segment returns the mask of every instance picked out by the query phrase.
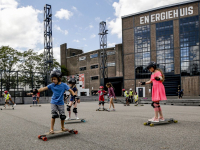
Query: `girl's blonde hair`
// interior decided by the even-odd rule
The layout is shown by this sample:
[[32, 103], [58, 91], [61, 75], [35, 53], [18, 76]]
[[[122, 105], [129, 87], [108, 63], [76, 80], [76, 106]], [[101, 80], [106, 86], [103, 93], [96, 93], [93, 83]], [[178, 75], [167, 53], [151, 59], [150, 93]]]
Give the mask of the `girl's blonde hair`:
[[105, 85], [113, 88], [114, 91], [114, 87], [113, 86], [110, 82]]
[[165, 76], [162, 70], [158, 68], [157, 68], [154, 70], [160, 71], [162, 75], [162, 79], [161, 82], [164, 82], [165, 78]]

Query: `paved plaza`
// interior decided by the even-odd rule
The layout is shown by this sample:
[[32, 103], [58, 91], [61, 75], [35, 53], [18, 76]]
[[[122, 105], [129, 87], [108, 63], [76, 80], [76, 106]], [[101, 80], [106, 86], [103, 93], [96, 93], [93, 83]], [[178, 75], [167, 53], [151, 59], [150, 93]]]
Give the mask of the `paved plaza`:
[[[43, 141], [37, 138], [37, 136], [49, 131], [51, 118], [50, 109], [50, 104], [44, 104], [40, 107], [30, 107], [30, 105], [17, 105], [16, 110], [0, 110], [0, 125], [1, 129], [0, 144], [0, 149], [4, 150], [8, 149], [19, 150], [31, 150], [29, 149], [38, 150], [44, 149], [51, 150], [57, 149], [74, 150], [149, 150], [160, 150], [164, 149], [177, 150], [197, 150], [200, 146], [200, 106], [180, 106], [162, 105], [164, 116], [166, 118], [172, 117], [179, 121], [176, 123], [154, 126], [155, 127], [145, 126], [142, 124], [154, 115], [154, 111], [150, 105], [138, 106], [130, 105], [132, 106], [124, 106], [121, 104], [115, 104], [116, 108], [116, 112], [96, 111], [98, 107], [98, 102], [81, 102], [78, 107], [78, 114], [79, 118], [86, 118], [86, 123], [65, 124], [65, 127], [71, 129], [73, 128], [78, 130], [79, 134], [63, 134], [58, 136], [56, 135], [50, 137], [47, 141]], [[60, 130], [60, 119], [57, 119], [55, 125], [55, 130]], [[105, 104], [106, 108], [108, 108], [108, 104]], [[75, 117], [73, 113], [71, 117]]]

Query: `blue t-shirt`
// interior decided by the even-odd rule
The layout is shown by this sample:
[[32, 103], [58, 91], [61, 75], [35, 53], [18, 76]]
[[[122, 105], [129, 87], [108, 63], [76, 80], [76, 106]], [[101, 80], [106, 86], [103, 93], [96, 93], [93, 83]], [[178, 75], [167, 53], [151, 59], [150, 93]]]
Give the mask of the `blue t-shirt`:
[[[75, 87], [70, 89], [74, 91], [74, 94], [77, 90], [77, 88]], [[74, 101], [74, 97], [71, 93], [71, 97], [70, 101]]]
[[48, 87], [47, 85], [48, 89], [52, 90], [53, 94], [51, 99], [51, 103], [57, 105], [64, 105], [63, 94], [66, 90], [68, 91], [70, 89], [68, 85], [64, 83], [61, 82], [61, 84], [57, 85], [53, 83], [48, 85]]

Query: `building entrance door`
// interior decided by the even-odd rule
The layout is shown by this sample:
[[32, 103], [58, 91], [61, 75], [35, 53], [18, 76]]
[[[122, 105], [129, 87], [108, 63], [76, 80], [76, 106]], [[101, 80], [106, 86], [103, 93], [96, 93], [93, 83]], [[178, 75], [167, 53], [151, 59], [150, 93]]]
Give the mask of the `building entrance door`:
[[143, 88], [138, 88], [138, 95], [139, 97], [143, 97]]

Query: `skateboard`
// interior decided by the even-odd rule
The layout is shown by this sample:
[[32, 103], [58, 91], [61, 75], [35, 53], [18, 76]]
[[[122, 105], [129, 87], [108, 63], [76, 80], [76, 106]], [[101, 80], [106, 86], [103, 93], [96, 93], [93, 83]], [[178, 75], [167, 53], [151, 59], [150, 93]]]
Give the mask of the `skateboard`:
[[152, 127], [155, 125], [165, 124], [170, 123], [176, 123], [179, 121], [172, 119], [174, 118], [168, 118], [163, 121], [156, 122], [150, 121], [145, 122], [144, 125], [148, 125]]
[[60, 131], [62, 130], [58, 131], [54, 131], [54, 134], [48, 132], [43, 134], [44, 135], [38, 135], [38, 139], [42, 139], [43, 141], [47, 141], [47, 136], [52, 135], [65, 133], [78, 134], [78, 131], [73, 129], [72, 130], [66, 131]]
[[8, 109], [12, 110], [10, 109], [14, 110], [14, 106], [10, 107], [11, 106], [7, 106], [7, 108], [5, 107], [1, 108], [1, 110], [6, 110], [4, 109], [10, 110]]
[[84, 119], [71, 119], [69, 120], [65, 120], [64, 124], [65, 122], [65, 124], [75, 122], [86, 122], [86, 120]]
[[41, 107], [41, 105], [40, 105], [30, 105], [30, 107], [38, 107], [36, 106]]
[[130, 104], [126, 105], [128, 104], [124, 104], [124, 106], [130, 106]]
[[107, 109], [103, 108], [105, 109], [96, 109], [96, 111], [107, 111]]
[[[145, 106], [142, 104], [140, 104], [140, 106]], [[136, 103], [134, 106], [138, 106]]]

